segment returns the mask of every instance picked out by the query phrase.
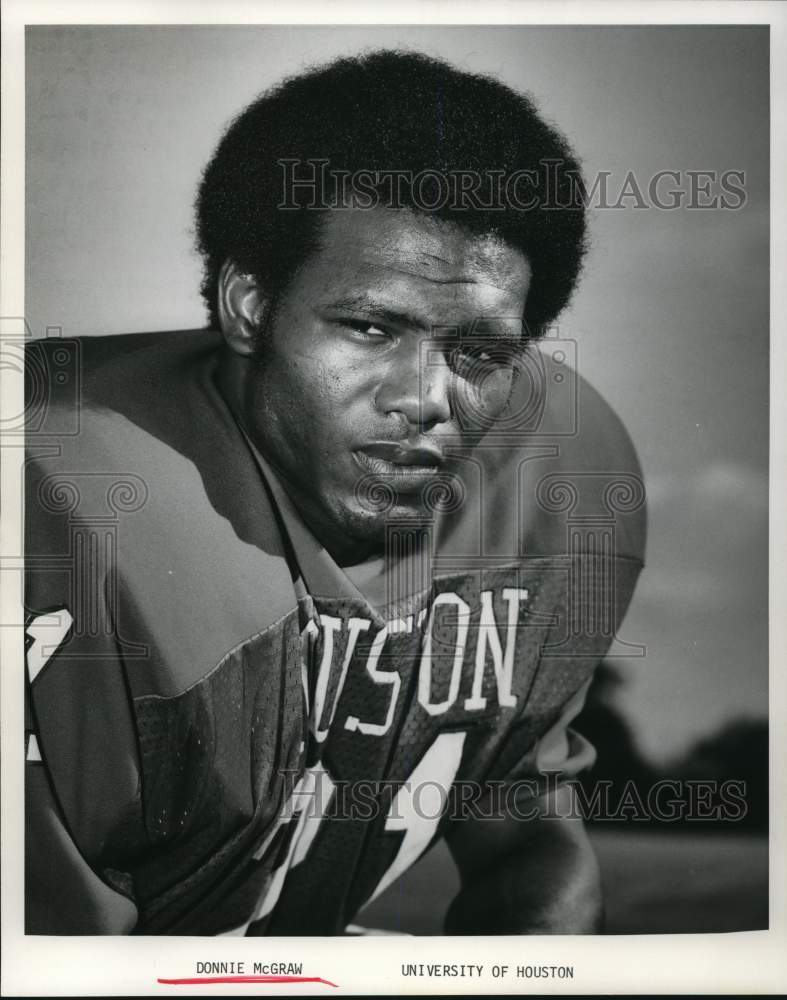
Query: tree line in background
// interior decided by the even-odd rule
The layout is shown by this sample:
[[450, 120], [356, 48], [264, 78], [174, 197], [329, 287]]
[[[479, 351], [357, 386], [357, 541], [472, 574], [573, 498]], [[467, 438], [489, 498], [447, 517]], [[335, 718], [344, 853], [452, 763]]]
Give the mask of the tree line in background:
[[626, 683], [625, 675], [613, 663], [605, 662], [598, 668], [583, 711], [572, 726], [591, 741], [597, 752], [597, 764], [578, 779], [581, 808], [589, 822], [646, 823], [650, 829], [684, 829], [701, 824], [703, 828], [733, 832], [768, 832], [768, 720], [744, 717], [728, 721], [713, 732], [698, 739], [686, 752], [664, 763], [654, 763], [640, 751], [633, 729], [619, 705], [619, 696]]

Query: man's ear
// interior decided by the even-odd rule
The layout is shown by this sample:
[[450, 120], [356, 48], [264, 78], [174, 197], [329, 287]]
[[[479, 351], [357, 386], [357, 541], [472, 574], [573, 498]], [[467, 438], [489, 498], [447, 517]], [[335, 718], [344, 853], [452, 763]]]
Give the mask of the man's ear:
[[251, 356], [257, 348], [260, 332], [264, 324], [269, 303], [254, 278], [247, 274], [241, 273], [233, 261], [226, 260], [219, 273], [217, 302], [220, 325], [227, 345], [234, 351], [243, 356]]

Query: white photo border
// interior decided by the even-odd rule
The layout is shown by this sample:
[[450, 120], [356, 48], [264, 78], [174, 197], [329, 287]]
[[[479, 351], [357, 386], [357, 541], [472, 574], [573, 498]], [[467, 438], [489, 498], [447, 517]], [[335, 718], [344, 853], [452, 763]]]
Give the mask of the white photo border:
[[[186, 0], [163, 2], [5, 0], [2, 15], [2, 269], [0, 276], [0, 318], [24, 316], [24, 29], [26, 24], [449, 24], [629, 25], [770, 24], [771, 40], [771, 324], [770, 593], [770, 719], [771, 725], [770, 930], [758, 932], [614, 937], [332, 938], [281, 938], [25, 937], [23, 930], [23, 648], [20, 628], [0, 627], [2, 727], [2, 994], [21, 995], [199, 995], [205, 988], [160, 985], [157, 977], [192, 974], [197, 960], [304, 962], [304, 973], [339, 985], [319, 983], [263, 987], [271, 995], [504, 993], [544, 993], [543, 980], [524, 980], [492, 971], [521, 964], [574, 965], [574, 979], [548, 981], [550, 994], [697, 993], [779, 993], [787, 990], [787, 822], [785, 712], [787, 697], [787, 663], [787, 531], [782, 513], [787, 495], [787, 423], [782, 379], [787, 375], [787, 284], [777, 276], [787, 273], [787, 202], [782, 181], [787, 172], [787, 7], [782, 3], [647, 2], [539, 3], [491, 1], [444, 4], [428, 0], [388, 3], [257, 2]], [[18, 551], [22, 528], [20, 441], [4, 440], [1, 489], [3, 519], [0, 537], [3, 553]], [[484, 964], [486, 974], [479, 979], [403, 978], [399, 970], [404, 955], [407, 962]], [[0, 371], [0, 416], [21, 412], [22, 385], [19, 372]], [[18, 589], [6, 586], [0, 595], [2, 623], [22, 621]], [[248, 985], [215, 985], [211, 994], [249, 995]]]

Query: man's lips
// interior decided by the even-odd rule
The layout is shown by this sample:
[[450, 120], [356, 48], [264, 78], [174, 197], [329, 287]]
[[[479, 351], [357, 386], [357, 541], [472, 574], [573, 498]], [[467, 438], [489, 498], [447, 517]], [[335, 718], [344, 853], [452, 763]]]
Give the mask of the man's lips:
[[356, 450], [354, 454], [358, 463], [367, 471], [390, 480], [392, 485], [399, 491], [408, 492], [419, 489], [432, 480], [439, 472], [444, 463], [442, 451], [422, 446], [414, 447], [387, 442], [376, 442]]
[[444, 461], [443, 454], [439, 449], [426, 446], [411, 446], [389, 442], [376, 442], [365, 446], [358, 451], [372, 459], [378, 459], [393, 465], [434, 469], [441, 467]]

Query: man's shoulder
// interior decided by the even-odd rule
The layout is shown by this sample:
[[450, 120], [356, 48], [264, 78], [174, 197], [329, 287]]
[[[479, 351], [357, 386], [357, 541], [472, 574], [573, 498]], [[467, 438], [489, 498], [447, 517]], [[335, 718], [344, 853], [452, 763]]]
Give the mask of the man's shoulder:
[[593, 523], [596, 531], [614, 533], [615, 555], [643, 563], [646, 543], [646, 492], [642, 468], [636, 448], [625, 424], [608, 399], [587, 380], [576, 373], [577, 406], [576, 419], [570, 433], [560, 442], [555, 455], [545, 462], [535, 487], [535, 505], [539, 512], [539, 524], [546, 533], [548, 527], [566, 535], [572, 526], [581, 525], [583, 532]]
[[[59, 396], [42, 420], [39, 433], [28, 432], [28, 455], [25, 470], [29, 606], [38, 610], [68, 606], [76, 622], [80, 612], [62, 577], [49, 567], [54, 552], [75, 580], [84, 571], [81, 562], [110, 544], [112, 588], [97, 571], [85, 576], [84, 585], [99, 603], [122, 582], [123, 605], [121, 625], [150, 651], [134, 674], [141, 692], [170, 695], [184, 691], [209, 674], [231, 649], [290, 613], [296, 605], [275, 510], [249, 448], [213, 380], [217, 335], [204, 331], [78, 340], [85, 381], [67, 399], [62, 385], [51, 379]], [[41, 341], [44, 360], [57, 362], [58, 344]], [[71, 542], [75, 531], [82, 540], [77, 549]]]
[[96, 494], [95, 501], [100, 507], [106, 480], [133, 481], [150, 500], [135, 521], [141, 526], [153, 518], [158, 526], [199, 523], [203, 530], [217, 533], [216, 520], [230, 520], [238, 539], [259, 541], [276, 550], [276, 530], [255, 463], [234, 418], [214, 382], [219, 335], [209, 330], [188, 331], [31, 342], [29, 351], [27, 484], [35, 496], [38, 483], [59, 482], [62, 477], [78, 478], [83, 501]]
[[[565, 553], [572, 525], [607, 522], [617, 533], [617, 553], [642, 562], [646, 533], [644, 481], [638, 455], [624, 422], [604, 395], [562, 360], [556, 373], [539, 359], [529, 380], [523, 379], [513, 405], [516, 418], [507, 419], [482, 440], [472, 454], [483, 482], [486, 537], [504, 551], [549, 556]], [[550, 348], [539, 345], [539, 358], [543, 359]]]
[[626, 426], [608, 398], [578, 372], [573, 374], [576, 382], [576, 411], [575, 418], [562, 439], [559, 457], [561, 466], [571, 469], [615, 473], [625, 473], [641, 477], [641, 467], [636, 449]]
[[220, 335], [211, 329], [153, 332], [67, 338], [56, 337], [30, 341], [26, 347], [25, 371], [29, 421], [40, 420], [43, 411], [78, 408], [91, 403], [110, 406], [131, 394], [144, 392], [146, 383], [156, 382], [185, 370], [196, 359], [216, 351], [220, 343]]
[[220, 341], [220, 333], [208, 328], [180, 330], [152, 331], [66, 337], [56, 336], [29, 340], [26, 346], [28, 351], [40, 352], [49, 357], [56, 351], [75, 346], [84, 361], [93, 365], [110, 363], [117, 359], [128, 357], [138, 351], [153, 348], [158, 352], [170, 353], [188, 351], [196, 347], [207, 345], [217, 346]]
[[132, 448], [135, 440], [143, 447], [146, 437], [166, 437], [185, 415], [187, 428], [198, 432], [199, 419], [208, 420], [215, 410], [201, 403], [216, 394], [210, 375], [221, 337], [210, 329], [69, 338], [53, 338], [31, 341], [26, 347], [26, 428], [29, 445], [55, 439], [60, 455], [72, 451], [86, 461], [107, 460], [117, 454], [120, 440]]

